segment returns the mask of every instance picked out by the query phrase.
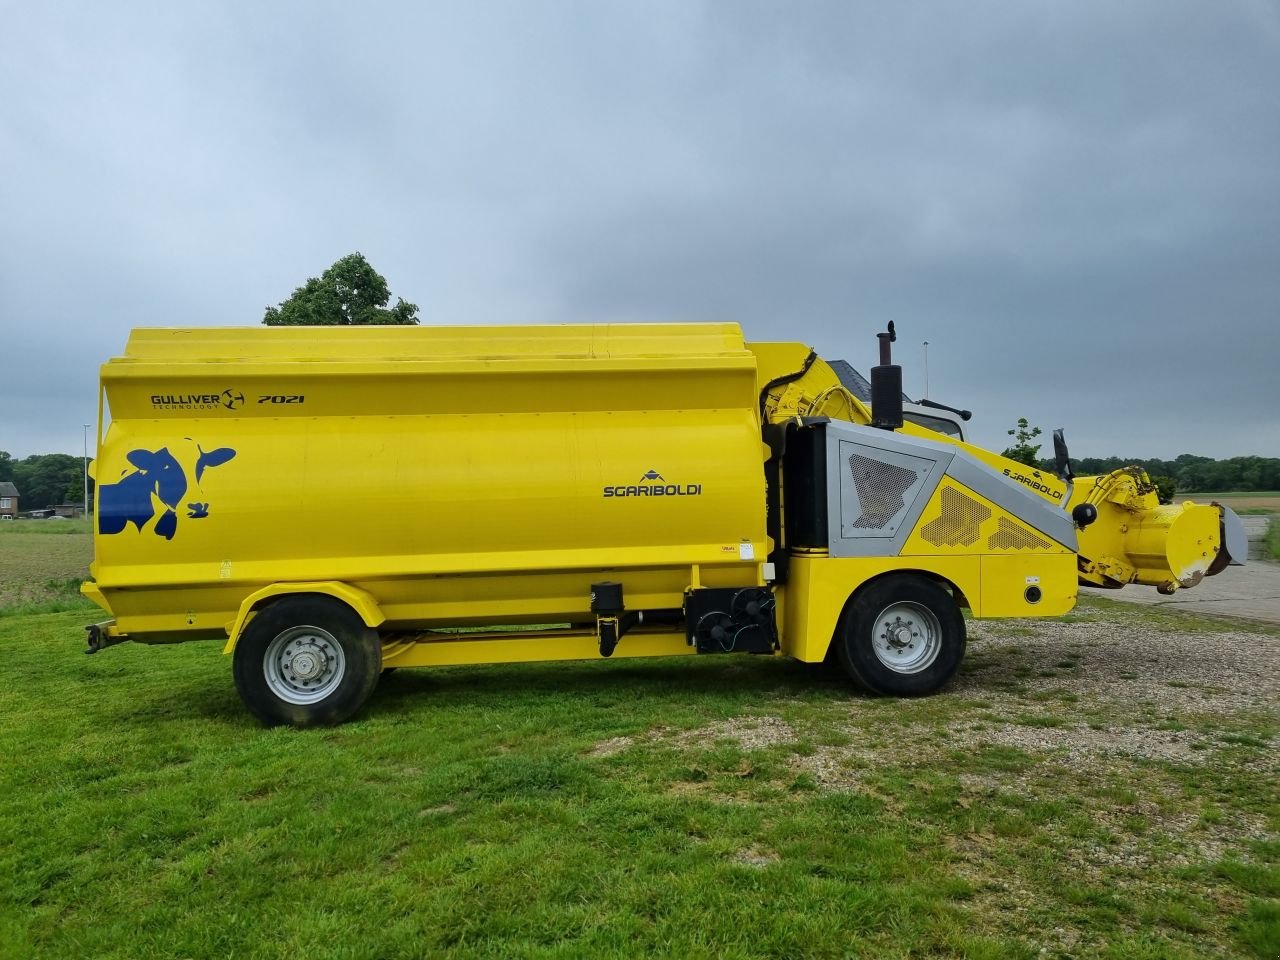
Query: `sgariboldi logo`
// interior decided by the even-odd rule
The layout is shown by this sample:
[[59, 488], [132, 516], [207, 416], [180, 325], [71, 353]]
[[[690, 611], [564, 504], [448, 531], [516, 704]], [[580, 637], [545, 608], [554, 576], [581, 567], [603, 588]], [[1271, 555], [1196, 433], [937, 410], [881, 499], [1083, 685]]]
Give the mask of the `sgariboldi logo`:
[[228, 388], [219, 393], [197, 394], [163, 394], [151, 395], [150, 399], [154, 408], [166, 410], [208, 410], [220, 408], [235, 410], [244, 405], [245, 398], [242, 392]]
[[604, 486], [603, 491], [604, 498], [627, 497], [698, 496], [702, 494], [702, 483], [686, 484], [669, 484], [656, 470], [650, 469], [640, 479], [639, 483], [632, 485], [620, 485]]

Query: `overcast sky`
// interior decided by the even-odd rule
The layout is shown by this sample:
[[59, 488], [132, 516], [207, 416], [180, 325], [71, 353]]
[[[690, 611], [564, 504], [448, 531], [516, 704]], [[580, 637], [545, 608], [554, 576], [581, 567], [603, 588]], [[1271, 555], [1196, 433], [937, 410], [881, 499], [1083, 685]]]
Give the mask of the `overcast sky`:
[[95, 418], [97, 365], [121, 350], [131, 326], [247, 325], [342, 255], [359, 249], [430, 324], [706, 320], [739, 320], [751, 339], [801, 339], [866, 371], [874, 362], [875, 331], [896, 320], [907, 392], [923, 394], [922, 341], [929, 340], [930, 396], [975, 411], [973, 439], [999, 450], [1015, 417], [1066, 428], [1073, 455], [1280, 454], [1280, 6], [1273, 0], [946, 3], [760, 2], [263, 3], [0, 3], [0, 447], [16, 455], [81, 449], [81, 425]]

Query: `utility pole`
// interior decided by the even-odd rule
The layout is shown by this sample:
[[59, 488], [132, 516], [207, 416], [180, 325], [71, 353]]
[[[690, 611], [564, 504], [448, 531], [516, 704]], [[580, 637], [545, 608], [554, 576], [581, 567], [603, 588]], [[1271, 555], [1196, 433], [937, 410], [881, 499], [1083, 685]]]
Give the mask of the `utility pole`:
[[89, 513], [88, 474], [87, 437], [92, 424], [83, 424], [83, 488], [84, 492], [83, 497], [83, 515], [87, 517]]
[[924, 399], [928, 399], [929, 395], [929, 379], [928, 356], [928, 349], [929, 343], [926, 339], [922, 344], [923, 348], [924, 362]]

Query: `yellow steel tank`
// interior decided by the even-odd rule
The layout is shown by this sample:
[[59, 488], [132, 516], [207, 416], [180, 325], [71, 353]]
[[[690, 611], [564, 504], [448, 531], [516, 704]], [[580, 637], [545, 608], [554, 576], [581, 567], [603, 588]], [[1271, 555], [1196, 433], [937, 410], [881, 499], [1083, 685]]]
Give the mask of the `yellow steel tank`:
[[94, 470], [99, 508], [89, 594], [116, 618], [118, 632], [145, 643], [224, 635], [247, 596], [272, 583], [336, 581], [369, 593], [391, 629], [444, 625], [569, 622], [589, 619], [589, 585], [626, 576], [628, 607], [677, 609], [690, 582], [711, 586], [760, 583], [766, 547], [765, 488], [755, 359], [734, 324], [628, 325], [481, 328], [417, 327], [142, 329], [133, 333], [123, 354], [102, 366], [103, 424]]

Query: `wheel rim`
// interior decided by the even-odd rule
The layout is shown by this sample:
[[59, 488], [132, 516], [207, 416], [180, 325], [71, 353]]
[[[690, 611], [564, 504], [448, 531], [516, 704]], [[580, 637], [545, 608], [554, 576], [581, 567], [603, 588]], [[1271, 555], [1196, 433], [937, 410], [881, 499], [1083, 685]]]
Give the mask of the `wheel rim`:
[[331, 694], [341, 682], [345, 671], [345, 656], [342, 647], [331, 633], [314, 626], [297, 626], [281, 632], [269, 643], [264, 655], [264, 672], [267, 683], [272, 692], [281, 699], [292, 704], [311, 704], [323, 699]]
[[936, 660], [941, 647], [942, 632], [940, 621], [930, 609], [921, 604], [903, 601], [886, 607], [877, 617], [873, 626], [873, 649], [878, 660], [889, 669], [902, 674], [914, 674], [926, 669]]

